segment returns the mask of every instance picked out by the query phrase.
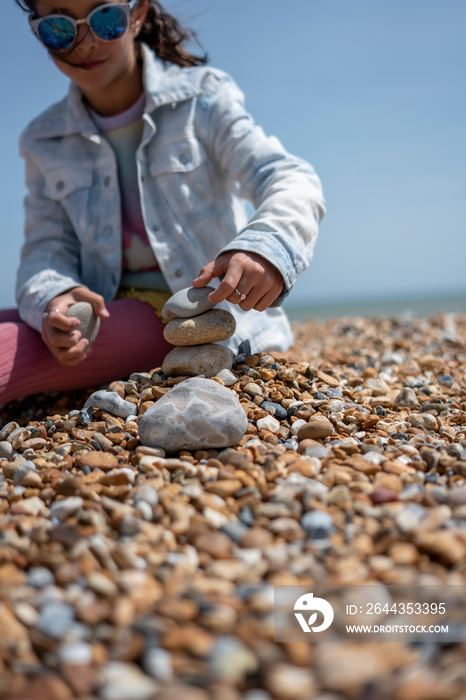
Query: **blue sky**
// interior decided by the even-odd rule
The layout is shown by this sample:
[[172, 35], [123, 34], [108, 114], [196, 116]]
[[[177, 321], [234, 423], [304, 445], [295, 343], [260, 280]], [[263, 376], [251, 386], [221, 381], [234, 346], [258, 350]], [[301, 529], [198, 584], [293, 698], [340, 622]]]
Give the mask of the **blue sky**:
[[[280, 0], [168, 0], [165, 7], [196, 29], [212, 64], [231, 73], [245, 93], [247, 108], [268, 133], [277, 135], [289, 151], [311, 161], [322, 180], [328, 208], [310, 268], [300, 277], [290, 297], [290, 303], [316, 303], [392, 297], [466, 295], [465, 263], [466, 255], [466, 100], [464, 87], [466, 7], [464, 0]], [[12, 0], [5, 0], [3, 26], [8, 29], [1, 45], [3, 108], [0, 114], [2, 139], [1, 196], [2, 226], [2, 273], [0, 277], [0, 307], [14, 305], [14, 281], [22, 237], [23, 166], [17, 148], [18, 135], [31, 118], [65, 93], [67, 84], [28, 29], [25, 17]]]

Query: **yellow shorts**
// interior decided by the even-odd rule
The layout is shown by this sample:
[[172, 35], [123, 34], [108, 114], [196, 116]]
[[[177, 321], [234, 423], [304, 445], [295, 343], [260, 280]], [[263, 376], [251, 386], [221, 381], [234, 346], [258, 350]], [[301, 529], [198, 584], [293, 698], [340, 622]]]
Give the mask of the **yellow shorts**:
[[125, 288], [120, 288], [116, 296], [116, 299], [130, 298], [137, 299], [152, 306], [157, 315], [165, 324], [169, 322], [168, 319], [164, 319], [161, 312], [166, 302], [173, 294], [169, 292], [163, 292], [147, 289]]

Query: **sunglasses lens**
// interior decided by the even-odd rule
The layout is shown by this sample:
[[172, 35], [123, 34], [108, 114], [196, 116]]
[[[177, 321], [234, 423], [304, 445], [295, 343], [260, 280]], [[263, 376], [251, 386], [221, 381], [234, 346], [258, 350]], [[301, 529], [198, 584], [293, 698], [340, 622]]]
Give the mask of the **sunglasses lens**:
[[75, 30], [73, 24], [64, 18], [44, 18], [38, 26], [38, 34], [43, 44], [50, 49], [56, 51], [65, 50], [71, 46], [75, 37]]
[[105, 41], [111, 41], [120, 38], [125, 33], [127, 26], [127, 18], [125, 12], [116, 5], [108, 6], [96, 11], [91, 17], [90, 24], [92, 31], [96, 36]]

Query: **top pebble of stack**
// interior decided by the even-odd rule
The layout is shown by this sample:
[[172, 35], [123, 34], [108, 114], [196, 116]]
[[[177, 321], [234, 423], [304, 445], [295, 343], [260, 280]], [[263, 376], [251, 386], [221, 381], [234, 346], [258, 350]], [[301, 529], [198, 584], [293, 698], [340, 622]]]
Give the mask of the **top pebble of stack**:
[[207, 298], [209, 294], [216, 290], [211, 287], [207, 286], [202, 288], [195, 288], [191, 287], [181, 290], [173, 295], [166, 303], [162, 310], [162, 316], [169, 320], [180, 318], [187, 318], [197, 316], [213, 308], [216, 303], [210, 302]]

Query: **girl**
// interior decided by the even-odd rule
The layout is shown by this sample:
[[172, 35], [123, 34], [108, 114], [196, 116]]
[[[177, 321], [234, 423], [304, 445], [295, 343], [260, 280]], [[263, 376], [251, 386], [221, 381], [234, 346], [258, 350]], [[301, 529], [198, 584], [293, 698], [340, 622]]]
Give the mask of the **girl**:
[[[309, 165], [287, 153], [275, 138], [266, 136], [244, 110], [242, 94], [227, 74], [205, 66], [206, 59], [192, 54], [185, 45], [194, 35], [185, 29], [154, 0], [102, 3], [91, 0], [14, 0], [29, 13], [30, 28], [49, 53], [56, 67], [71, 80], [68, 95], [33, 121], [21, 136], [21, 153], [25, 160], [27, 185], [25, 238], [17, 280], [18, 311], [0, 312], [0, 404], [36, 392], [77, 389], [99, 384], [159, 365], [170, 347], [163, 338], [160, 310], [169, 295], [188, 286], [204, 287], [217, 277], [221, 280], [209, 299], [234, 313], [238, 330], [226, 344], [236, 351], [239, 343], [249, 338], [253, 352], [287, 348], [293, 340], [287, 318], [279, 307], [301, 271], [309, 264], [324, 206], [319, 180]], [[64, 314], [78, 300], [89, 301], [102, 321], [99, 335], [91, 350], [77, 328], [80, 322]], [[255, 212], [247, 221], [244, 200], [254, 203]]]

